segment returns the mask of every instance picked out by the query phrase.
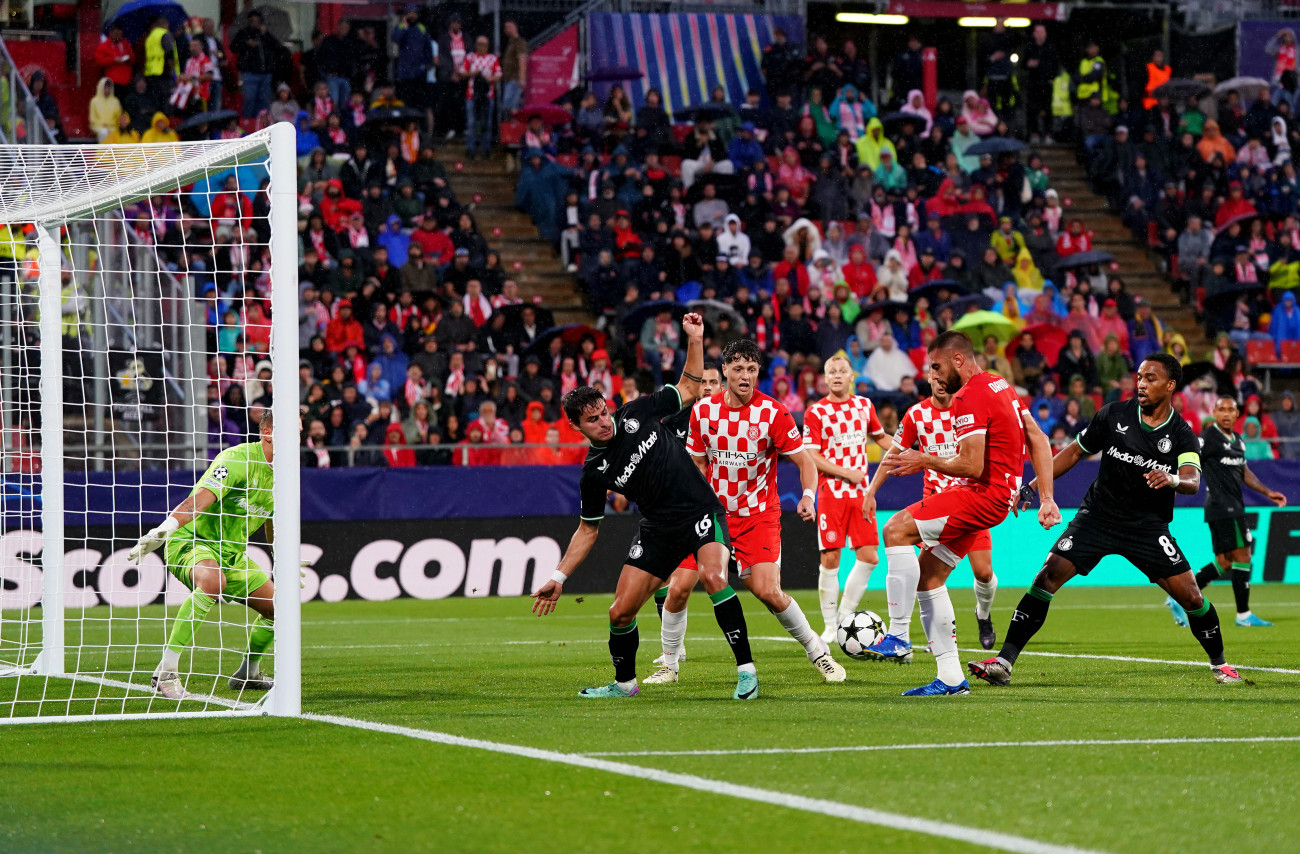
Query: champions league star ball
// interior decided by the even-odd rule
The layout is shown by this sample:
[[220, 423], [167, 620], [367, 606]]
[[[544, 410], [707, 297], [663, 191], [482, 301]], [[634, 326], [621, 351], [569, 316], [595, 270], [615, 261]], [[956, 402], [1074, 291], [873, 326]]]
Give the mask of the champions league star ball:
[[862, 660], [869, 660], [866, 650], [880, 641], [885, 636], [885, 626], [880, 616], [868, 610], [859, 610], [845, 617], [839, 624], [836, 635], [839, 646], [851, 658]]

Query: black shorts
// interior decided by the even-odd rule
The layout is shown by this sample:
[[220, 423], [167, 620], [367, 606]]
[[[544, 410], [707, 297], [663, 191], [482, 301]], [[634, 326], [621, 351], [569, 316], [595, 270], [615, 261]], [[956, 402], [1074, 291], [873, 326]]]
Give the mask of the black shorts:
[[1189, 565], [1166, 525], [1154, 525], [1142, 528], [1119, 526], [1112, 521], [1101, 521], [1085, 510], [1080, 510], [1052, 549], [1052, 553], [1072, 563], [1080, 575], [1087, 575], [1104, 556], [1117, 555], [1125, 558], [1153, 582], [1179, 575], [1190, 570]]
[[689, 557], [695, 556], [702, 547], [710, 543], [722, 543], [730, 552], [730, 540], [725, 513], [719, 508], [709, 510], [701, 510], [700, 515], [672, 525], [656, 525], [643, 520], [637, 535], [630, 547], [626, 563], [665, 580]]
[[1243, 517], [1230, 518], [1211, 521], [1207, 524], [1210, 526], [1212, 550], [1215, 555], [1225, 555], [1238, 549], [1253, 547], [1253, 538], [1247, 526], [1247, 519]]

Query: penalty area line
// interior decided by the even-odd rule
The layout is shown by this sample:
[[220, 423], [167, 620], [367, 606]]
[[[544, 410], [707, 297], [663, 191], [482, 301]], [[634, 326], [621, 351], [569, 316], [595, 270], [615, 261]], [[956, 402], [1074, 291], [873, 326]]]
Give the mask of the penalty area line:
[[777, 791], [593, 757], [460, 736], [434, 731], [331, 715], [304, 713], [302, 719], [385, 734], [402, 736], [444, 745], [476, 749], [583, 768], [781, 807], [887, 828], [954, 840], [1020, 854], [1099, 854], [1092, 850], [1043, 842], [1010, 834]]
[[885, 745], [861, 745], [795, 748], [708, 749], [672, 751], [629, 751], [623, 752], [607, 751], [587, 752], [581, 755], [601, 757], [645, 757], [820, 754], [831, 753], [921, 750], [1103, 746], [1278, 743], [1300, 742], [1300, 736], [1259, 736], [1255, 737], [1191, 737], [1014, 741], [935, 743], [916, 743]]

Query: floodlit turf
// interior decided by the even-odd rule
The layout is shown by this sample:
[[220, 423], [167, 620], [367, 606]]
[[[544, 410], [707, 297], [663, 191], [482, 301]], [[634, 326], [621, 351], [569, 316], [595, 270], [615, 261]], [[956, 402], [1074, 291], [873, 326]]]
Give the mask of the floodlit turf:
[[[735, 672], [704, 595], [693, 597], [682, 683], [647, 687], [632, 701], [594, 702], [577, 698], [579, 687], [609, 681], [604, 596], [565, 597], [550, 618], [532, 618], [525, 599], [313, 603], [304, 607], [304, 707], [308, 711], [564, 752], [587, 754], [926, 745], [920, 749], [797, 753], [607, 756], [611, 760], [1099, 851], [1186, 853], [1290, 850], [1300, 810], [1295, 774], [1300, 742], [944, 747], [982, 741], [1300, 737], [1300, 674], [1242, 670], [1250, 684], [1217, 686], [1206, 666], [1025, 655], [1008, 690], [977, 684], [966, 698], [905, 700], [898, 692], [933, 679], [933, 661], [922, 654], [911, 668], [847, 660], [849, 683], [828, 686], [756, 601], [743, 594], [760, 673], [762, 698], [749, 704], [731, 701]], [[979, 846], [595, 770], [316, 722], [260, 718], [32, 725], [2, 729], [0, 852], [301, 852], [400, 851], [977, 851]], [[1186, 629], [1175, 628], [1155, 588], [1065, 588], [1031, 651], [1200, 662], [1203, 654]], [[1300, 670], [1300, 588], [1259, 584], [1253, 604], [1275, 629], [1240, 629], [1231, 625], [1231, 590], [1218, 584], [1209, 591], [1221, 614], [1231, 663]], [[641, 617], [640, 674], [658, 651], [658, 621], [649, 608]], [[956, 591], [960, 646], [975, 647], [970, 591]], [[993, 615], [1001, 633], [1022, 591], [1002, 589]], [[820, 628], [814, 593], [799, 600]], [[873, 590], [866, 605], [883, 613], [882, 596]]]

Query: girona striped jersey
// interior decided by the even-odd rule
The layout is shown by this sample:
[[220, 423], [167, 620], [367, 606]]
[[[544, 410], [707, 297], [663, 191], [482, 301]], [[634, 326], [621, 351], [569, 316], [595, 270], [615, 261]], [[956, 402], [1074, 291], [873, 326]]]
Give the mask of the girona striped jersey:
[[864, 476], [868, 473], [867, 438], [879, 438], [886, 433], [869, 398], [853, 395], [845, 401], [836, 402], [827, 397], [809, 406], [804, 413], [803, 440], [804, 447], [816, 450], [829, 462], [835, 465], [863, 472], [864, 480], [856, 486], [841, 478], [819, 473], [820, 485], [828, 487], [834, 498], [861, 498], [865, 496], [869, 480]]
[[[903, 448], [914, 448], [938, 457], [954, 457], [957, 453], [957, 443], [951, 408], [940, 408], [931, 398], [927, 397], [910, 407], [900, 420], [894, 440]], [[923, 472], [924, 483], [922, 496], [926, 497], [966, 482], [966, 479], [945, 474], [926, 468]]]
[[747, 405], [733, 408], [725, 403], [725, 390], [697, 402], [693, 408], [687, 449], [694, 457], [708, 457], [708, 480], [730, 516], [745, 517], [781, 508], [775, 466], [778, 455], [803, 451], [803, 438], [793, 418], [785, 407], [770, 396], [756, 391]]

